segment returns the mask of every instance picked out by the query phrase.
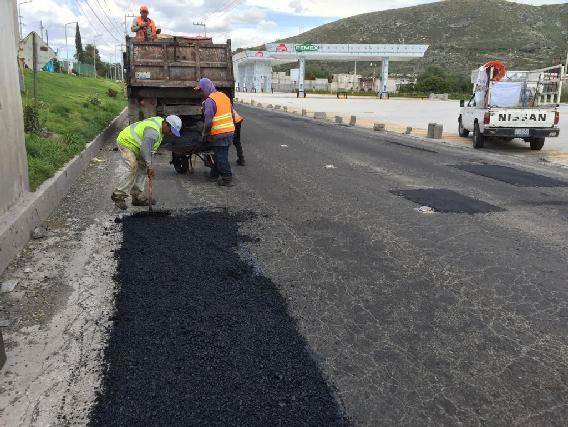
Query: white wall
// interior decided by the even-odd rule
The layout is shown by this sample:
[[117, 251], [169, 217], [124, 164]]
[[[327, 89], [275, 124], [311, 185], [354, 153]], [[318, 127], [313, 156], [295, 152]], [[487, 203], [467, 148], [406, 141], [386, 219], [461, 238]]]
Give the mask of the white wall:
[[17, 50], [18, 32], [15, 0], [1, 0], [0, 5], [0, 26], [3, 30], [3, 35], [0, 39], [0, 169], [0, 216], [20, 200], [28, 189], [27, 163], [24, 138], [22, 108], [19, 86], [19, 77], [17, 65]]

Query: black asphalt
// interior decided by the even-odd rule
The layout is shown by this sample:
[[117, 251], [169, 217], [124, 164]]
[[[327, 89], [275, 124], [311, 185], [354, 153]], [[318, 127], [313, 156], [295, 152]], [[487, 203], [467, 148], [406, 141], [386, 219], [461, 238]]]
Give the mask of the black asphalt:
[[286, 303], [269, 279], [255, 273], [253, 267], [242, 260], [237, 253], [239, 243], [238, 218], [219, 211], [207, 210], [194, 212], [179, 212], [172, 216], [143, 214], [126, 217], [123, 222], [124, 241], [117, 255], [119, 263], [116, 279], [120, 286], [114, 323], [105, 357], [108, 366], [101, 394], [91, 416], [92, 425], [236, 425], [271, 425], [280, 424], [341, 425], [346, 423], [343, 412], [310, 355], [309, 348], [286, 309]]
[[[325, 425], [350, 422], [356, 425], [438, 425], [477, 424], [565, 425], [568, 421], [568, 189], [562, 185], [568, 178], [564, 171], [494, 152], [481, 152], [316, 122], [308, 119], [239, 106], [245, 121], [242, 139], [248, 166], [236, 169], [236, 187], [218, 188], [200, 175], [178, 177], [162, 155], [155, 190], [162, 207], [202, 209], [164, 218], [130, 218], [123, 221], [124, 242], [119, 254], [119, 294], [115, 324], [107, 353], [108, 371], [92, 420], [93, 424], [244, 424]], [[511, 169], [531, 174], [542, 181], [513, 185]], [[430, 205], [438, 212], [423, 215], [414, 208]], [[490, 165], [491, 178], [475, 169], [480, 165]]]

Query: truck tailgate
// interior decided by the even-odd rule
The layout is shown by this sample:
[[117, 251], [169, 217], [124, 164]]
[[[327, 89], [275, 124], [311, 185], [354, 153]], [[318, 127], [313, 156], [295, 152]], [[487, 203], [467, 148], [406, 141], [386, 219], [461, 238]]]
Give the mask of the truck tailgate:
[[233, 83], [231, 50], [230, 46], [217, 44], [203, 45], [168, 40], [133, 44], [133, 48], [130, 52], [130, 61], [131, 71], [129, 75], [131, 86], [161, 87], [194, 87], [201, 77], [208, 77], [220, 87], [232, 87]]
[[486, 126], [494, 127], [517, 128], [550, 128], [554, 126], [554, 123], [556, 111], [554, 108], [548, 108], [544, 109], [540, 108], [536, 108], [532, 109], [491, 109], [489, 113], [490, 117], [490, 123]]

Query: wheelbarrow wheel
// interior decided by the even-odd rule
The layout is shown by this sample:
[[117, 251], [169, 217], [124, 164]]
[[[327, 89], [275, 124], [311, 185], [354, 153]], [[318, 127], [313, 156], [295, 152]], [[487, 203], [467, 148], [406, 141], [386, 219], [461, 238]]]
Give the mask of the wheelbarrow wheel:
[[189, 168], [189, 160], [187, 156], [173, 156], [172, 159], [171, 163], [178, 174], [185, 174], [188, 172]]

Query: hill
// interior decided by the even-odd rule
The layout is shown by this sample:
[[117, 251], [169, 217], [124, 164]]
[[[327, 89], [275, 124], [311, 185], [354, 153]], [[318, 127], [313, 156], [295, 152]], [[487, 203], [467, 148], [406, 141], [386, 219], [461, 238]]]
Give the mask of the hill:
[[321, 43], [389, 43], [430, 44], [430, 48], [423, 60], [407, 64], [397, 63], [392, 70], [409, 71], [433, 64], [443, 66], [454, 71], [467, 72], [488, 60], [495, 59], [503, 60], [511, 68], [537, 68], [564, 62], [568, 45], [568, 3], [542, 6], [534, 6], [501, 0], [448, 0], [417, 6], [369, 13], [346, 18], [321, 26], [299, 35], [281, 41], [298, 43], [302, 42]]

